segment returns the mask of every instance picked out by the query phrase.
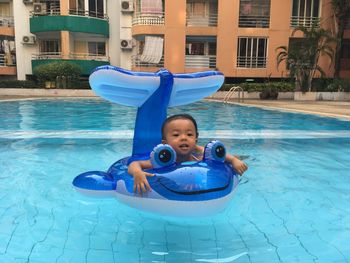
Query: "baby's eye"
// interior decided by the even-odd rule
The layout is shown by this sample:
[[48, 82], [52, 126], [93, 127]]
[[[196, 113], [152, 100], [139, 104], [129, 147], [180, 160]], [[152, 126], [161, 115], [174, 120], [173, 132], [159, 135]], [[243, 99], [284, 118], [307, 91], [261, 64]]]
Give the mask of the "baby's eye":
[[188, 133], [187, 136], [191, 137], [194, 136], [192, 133]]
[[173, 135], [172, 133], [172, 136], [177, 137], [180, 135], [178, 133], [174, 133]]

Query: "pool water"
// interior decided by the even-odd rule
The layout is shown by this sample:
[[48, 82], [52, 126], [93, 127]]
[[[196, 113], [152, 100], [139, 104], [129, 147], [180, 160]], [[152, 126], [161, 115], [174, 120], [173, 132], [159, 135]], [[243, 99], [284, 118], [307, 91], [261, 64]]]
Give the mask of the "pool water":
[[198, 122], [200, 138], [199, 143], [203, 145], [211, 139], [220, 139], [226, 146], [229, 152], [240, 155], [250, 167], [243, 177], [235, 196], [227, 210], [217, 216], [192, 220], [176, 219], [146, 215], [123, 205], [113, 198], [105, 199], [88, 197], [76, 192], [71, 183], [75, 176], [88, 170], [106, 170], [115, 161], [130, 154], [135, 113], [135, 109], [111, 104], [97, 99], [71, 100], [44, 100], [10, 101], [0, 103], [0, 262], [123, 262], [280, 262], [350, 262], [350, 121], [308, 115], [266, 110], [256, 108], [205, 102], [200, 102], [168, 110], [170, 114], [185, 112], [191, 113]]

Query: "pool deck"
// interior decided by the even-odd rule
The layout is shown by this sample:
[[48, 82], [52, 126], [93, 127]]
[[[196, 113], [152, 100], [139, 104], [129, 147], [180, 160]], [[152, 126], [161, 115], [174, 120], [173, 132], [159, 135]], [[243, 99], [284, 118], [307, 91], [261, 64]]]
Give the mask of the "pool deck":
[[[248, 100], [244, 100], [244, 102], [235, 102], [234, 100], [228, 103], [240, 105], [257, 107], [269, 109], [276, 109], [285, 111], [296, 112], [311, 114], [315, 114], [325, 116], [345, 119], [350, 120], [350, 101], [305, 101], [283, 100], [256, 100], [250, 99]], [[38, 96], [16, 96], [13, 95], [9, 96], [0, 96], [0, 100], [10, 100], [33, 99], [38, 99]], [[39, 98], [45, 98], [44, 96]], [[52, 99], [54, 97], [48, 97]], [[216, 101], [221, 101], [219, 100], [213, 100]]]
[[252, 106], [269, 109], [275, 109], [292, 112], [297, 112], [301, 113], [314, 114], [331, 117], [347, 119], [350, 120], [350, 101], [305, 101], [283, 100], [244, 100], [244, 103], [233, 102], [235, 101], [229, 102], [234, 104], [248, 106]]

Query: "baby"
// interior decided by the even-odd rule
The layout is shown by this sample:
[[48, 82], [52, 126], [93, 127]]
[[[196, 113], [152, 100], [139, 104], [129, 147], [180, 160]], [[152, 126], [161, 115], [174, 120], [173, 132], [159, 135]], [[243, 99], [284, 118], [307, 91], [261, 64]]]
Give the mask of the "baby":
[[[197, 124], [195, 120], [191, 115], [185, 114], [179, 114], [168, 117], [163, 124], [162, 129], [162, 143], [170, 145], [176, 153], [176, 162], [180, 163], [190, 161], [197, 161], [202, 160], [204, 152], [204, 147], [197, 145], [198, 135]], [[152, 190], [145, 176], [153, 176], [153, 174], [144, 171], [144, 169], [149, 169], [153, 168], [150, 160], [141, 160], [139, 161], [135, 161], [129, 164], [128, 169], [128, 173], [134, 177], [134, 192], [142, 193]], [[236, 157], [227, 153], [225, 161], [231, 164], [236, 171], [241, 175], [248, 169], [247, 165]]]

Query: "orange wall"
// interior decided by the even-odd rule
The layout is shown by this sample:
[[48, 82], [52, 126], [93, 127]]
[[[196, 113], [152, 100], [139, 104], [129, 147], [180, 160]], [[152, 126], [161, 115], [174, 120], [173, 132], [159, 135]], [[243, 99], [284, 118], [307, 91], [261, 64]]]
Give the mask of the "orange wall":
[[16, 67], [8, 67], [4, 66], [6, 67], [0, 67], [0, 75], [11, 75], [15, 76], [17, 73]]
[[15, 27], [9, 27], [5, 26], [7, 27], [0, 26], [0, 35], [5, 36], [13, 36], [15, 35], [14, 28]]
[[186, 23], [186, 0], [167, 0], [165, 3], [165, 24], [164, 47], [164, 59], [166, 68], [173, 72], [184, 72], [185, 58], [186, 29], [185, 27]]
[[[185, 53], [186, 35], [197, 36], [217, 36], [217, 68], [221, 71], [228, 77], [245, 77], [250, 78], [259, 77], [263, 78], [272, 77], [286, 77], [287, 73], [284, 64], [281, 64], [277, 70], [276, 56], [277, 56], [276, 48], [280, 46], [288, 46], [289, 41], [292, 31], [290, 27], [290, 19], [292, 11], [292, 0], [271, 0], [270, 21], [270, 28], [238, 28], [239, 12], [239, 1], [227, 0], [218, 0], [218, 27], [186, 27], [186, 0], [165, 0], [165, 26], [158, 26], [156, 32], [153, 26], [137, 26], [133, 27], [133, 35], [146, 34], [164, 34], [164, 55], [165, 67], [175, 73], [194, 70], [185, 68]], [[236, 68], [238, 37], [268, 37], [267, 63], [267, 67], [260, 69]], [[325, 20], [330, 21], [329, 17], [331, 16], [330, 5], [330, 0], [323, 0], [321, 9], [322, 15], [321, 21]], [[326, 58], [322, 58], [320, 64], [330, 77], [333, 72], [329, 66], [329, 60]], [[327, 23], [323, 26], [330, 27]]]

